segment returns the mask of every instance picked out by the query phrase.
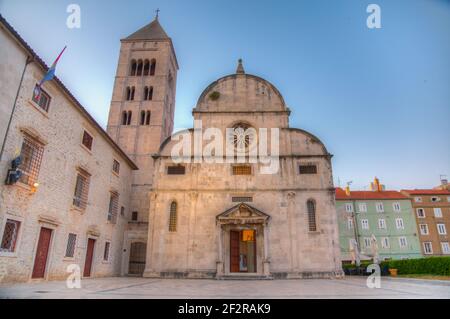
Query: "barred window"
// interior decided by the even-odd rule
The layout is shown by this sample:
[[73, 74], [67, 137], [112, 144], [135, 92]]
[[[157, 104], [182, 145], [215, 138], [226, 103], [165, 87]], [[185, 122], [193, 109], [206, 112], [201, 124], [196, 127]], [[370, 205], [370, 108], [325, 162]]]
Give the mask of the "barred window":
[[316, 204], [314, 200], [308, 200], [307, 203], [308, 221], [309, 231], [317, 231], [316, 218]]
[[73, 205], [81, 209], [85, 209], [87, 205], [90, 177], [89, 173], [81, 169], [78, 170], [78, 171], [75, 189], [73, 201]]
[[116, 192], [111, 192], [110, 197], [109, 207], [108, 212], [107, 220], [113, 223], [115, 223], [117, 219], [118, 206], [119, 198], [119, 194]]
[[0, 250], [2, 252], [14, 252], [15, 250], [18, 237], [19, 230], [20, 228], [21, 222], [15, 220], [7, 219], [5, 226], [1, 243]]
[[176, 232], [177, 224], [177, 204], [176, 202], [172, 202], [170, 206], [169, 226], [169, 232]]
[[23, 183], [28, 185], [33, 186], [37, 179], [39, 172], [42, 160], [44, 148], [42, 144], [41, 144], [31, 137], [25, 134], [22, 146], [21, 153], [21, 157], [22, 161], [19, 167], [22, 173], [20, 180]]
[[104, 261], [108, 261], [109, 260], [110, 246], [110, 242], [105, 242], [104, 253], [103, 259]]
[[138, 219], [138, 213], [137, 211], [133, 211], [132, 213], [131, 220], [133, 221], [137, 221]]
[[46, 112], [48, 112], [51, 99], [49, 95], [41, 88], [39, 90], [40, 92], [38, 96], [34, 93], [37, 89], [38, 85], [37, 83], [33, 92], [32, 99], [36, 104]]
[[117, 160], [113, 160], [113, 172], [114, 172], [118, 174], [120, 173], [120, 164]]
[[251, 175], [252, 171], [251, 166], [247, 165], [234, 165], [236, 166], [232, 166], [232, 171], [233, 175]]
[[185, 167], [181, 165], [177, 165], [175, 166], [168, 166], [167, 169], [167, 174], [170, 175], [184, 175], [185, 173]]
[[85, 130], [84, 131], [82, 141], [82, 143], [87, 149], [92, 150], [93, 137]]
[[232, 197], [232, 202], [253, 202], [253, 198], [252, 197], [244, 196], [234, 196], [236, 197]]
[[66, 250], [65, 257], [74, 257], [74, 255], [76, 244], [76, 239], [77, 235], [72, 233], [69, 233], [68, 238]]
[[309, 164], [307, 165], [299, 165], [299, 173], [302, 174], [317, 174], [317, 166], [315, 165]]

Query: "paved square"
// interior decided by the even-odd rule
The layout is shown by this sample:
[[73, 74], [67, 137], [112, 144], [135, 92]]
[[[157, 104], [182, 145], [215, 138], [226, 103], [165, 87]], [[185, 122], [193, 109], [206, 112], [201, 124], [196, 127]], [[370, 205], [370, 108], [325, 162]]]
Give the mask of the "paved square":
[[366, 279], [362, 277], [356, 277], [339, 280], [314, 279], [308, 280], [280, 280], [262, 281], [198, 280], [151, 279], [122, 277], [114, 278], [86, 279], [82, 281], [82, 289], [67, 289], [65, 281], [0, 285], [0, 298], [87, 298], [91, 299], [100, 298], [184, 298], [215, 298], [219, 299], [236, 298], [277, 298], [281, 299], [304, 298], [343, 298], [347, 299], [356, 298], [450, 298], [450, 281], [441, 281], [406, 279], [382, 278], [380, 289], [371, 289], [366, 287]]

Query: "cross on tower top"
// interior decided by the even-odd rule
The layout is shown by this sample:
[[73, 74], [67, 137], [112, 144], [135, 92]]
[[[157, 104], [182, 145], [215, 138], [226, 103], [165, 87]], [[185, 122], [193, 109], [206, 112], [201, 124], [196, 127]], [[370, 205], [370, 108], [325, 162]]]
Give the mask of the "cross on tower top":
[[156, 12], [155, 20], [156, 19], [157, 20], [159, 16], [160, 9], [158, 7], [155, 12]]

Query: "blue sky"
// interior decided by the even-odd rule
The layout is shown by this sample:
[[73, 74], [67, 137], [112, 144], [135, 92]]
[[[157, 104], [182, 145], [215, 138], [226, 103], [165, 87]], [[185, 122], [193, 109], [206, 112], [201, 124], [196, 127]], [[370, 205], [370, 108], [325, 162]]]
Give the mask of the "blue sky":
[[[450, 1], [446, 0], [356, 0], [274, 1], [258, 0], [236, 1], [184, 1], [166, 0], [162, 1], [50, 0], [46, 1], [0, 0], [0, 12], [47, 63], [51, 63], [65, 44], [69, 46], [57, 67], [57, 74], [95, 118], [105, 127], [117, 63], [120, 40], [151, 21], [156, 8], [160, 8], [160, 22], [173, 40], [180, 66], [178, 77], [175, 128], [192, 127], [191, 111], [204, 88], [215, 79], [235, 71], [237, 58], [243, 58], [246, 72], [262, 76], [278, 87], [292, 111], [290, 126], [308, 130], [320, 138], [333, 155], [334, 182], [353, 181], [353, 188], [363, 188], [377, 175], [389, 189], [430, 187], [438, 185], [440, 174], [450, 175]], [[368, 29], [366, 8], [371, 2], [381, 6], [381, 29]], [[81, 29], [68, 29], [66, 8], [72, 2], [81, 6]]]

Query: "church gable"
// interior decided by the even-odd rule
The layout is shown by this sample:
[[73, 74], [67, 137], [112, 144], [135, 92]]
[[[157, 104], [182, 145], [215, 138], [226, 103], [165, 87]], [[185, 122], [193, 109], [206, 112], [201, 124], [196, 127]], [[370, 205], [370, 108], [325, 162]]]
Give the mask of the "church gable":
[[262, 223], [267, 221], [270, 219], [270, 215], [266, 214], [259, 210], [249, 205], [244, 203], [239, 203], [241, 204], [236, 205], [220, 214], [216, 218], [217, 220], [222, 222], [247, 223], [251, 223], [252, 221], [255, 223]]

